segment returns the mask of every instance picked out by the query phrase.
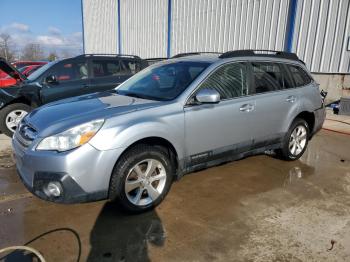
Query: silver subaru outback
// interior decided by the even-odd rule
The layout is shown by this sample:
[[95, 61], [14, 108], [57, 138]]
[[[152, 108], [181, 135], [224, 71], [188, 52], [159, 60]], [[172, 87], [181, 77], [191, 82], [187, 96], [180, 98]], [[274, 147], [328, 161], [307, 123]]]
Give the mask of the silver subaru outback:
[[33, 111], [24, 118], [13, 137], [13, 144], [18, 172], [23, 182], [31, 192], [42, 199], [63, 203], [85, 202], [106, 199], [118, 200], [126, 209], [137, 212], [153, 208], [163, 200], [170, 189], [172, 182], [187, 173], [222, 163], [273, 150], [284, 160], [295, 160], [302, 156], [310, 139], [321, 127], [325, 118], [325, 111], [318, 85], [312, 78], [304, 64], [295, 54], [282, 52], [262, 53], [247, 50], [226, 52], [220, 55], [193, 53], [157, 63], [143, 70], [110, 92], [92, 94], [49, 104]]

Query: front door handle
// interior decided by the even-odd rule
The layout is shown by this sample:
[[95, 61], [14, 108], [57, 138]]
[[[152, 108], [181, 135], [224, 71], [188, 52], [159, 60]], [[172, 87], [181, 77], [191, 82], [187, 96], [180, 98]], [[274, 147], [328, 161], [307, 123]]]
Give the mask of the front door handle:
[[242, 112], [249, 112], [253, 111], [255, 107], [253, 106], [255, 105], [249, 104], [245, 104], [241, 106], [239, 110]]
[[289, 95], [286, 99], [287, 102], [294, 103], [296, 101], [296, 97], [292, 95], [290, 97]]

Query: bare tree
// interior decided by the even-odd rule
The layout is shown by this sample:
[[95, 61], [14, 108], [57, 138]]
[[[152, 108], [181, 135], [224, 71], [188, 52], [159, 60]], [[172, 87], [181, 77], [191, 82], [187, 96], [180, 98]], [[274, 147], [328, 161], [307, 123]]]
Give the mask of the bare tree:
[[16, 53], [15, 52], [14, 44], [13, 43], [10, 35], [6, 33], [2, 33], [1, 35], [0, 33], [0, 56], [3, 57], [8, 61], [13, 62], [15, 58]]
[[58, 56], [56, 52], [55, 51], [51, 51], [48, 56], [47, 59], [50, 61], [54, 61], [59, 58], [58, 57]]
[[30, 43], [25, 45], [22, 51], [21, 59], [26, 60], [33, 61], [37, 60], [41, 60], [45, 59], [45, 56], [42, 47], [38, 44], [34, 43]]

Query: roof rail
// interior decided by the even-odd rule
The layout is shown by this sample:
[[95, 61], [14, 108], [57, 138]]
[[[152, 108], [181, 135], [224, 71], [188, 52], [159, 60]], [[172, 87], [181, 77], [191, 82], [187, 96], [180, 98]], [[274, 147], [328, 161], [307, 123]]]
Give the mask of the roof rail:
[[153, 58], [149, 58], [143, 59], [149, 61], [153, 61], [158, 60], [156, 61], [161, 60], [166, 60], [169, 58], [161, 57], [157, 57]]
[[226, 52], [219, 56], [219, 58], [228, 58], [244, 56], [255, 56], [274, 57], [278, 56], [279, 58], [283, 58], [292, 60], [301, 61], [302, 62], [295, 53], [286, 52], [282, 51], [270, 50], [258, 50], [248, 49], [246, 50], [238, 50], [230, 51]]
[[136, 55], [120, 54], [83, 54], [76, 57], [78, 57], [96, 56], [105, 56], [120, 57], [130, 57], [134, 58], [141, 59], [140, 57]]
[[173, 56], [170, 58], [178, 58], [182, 57], [195, 55], [208, 54], [222, 54], [222, 52], [190, 52], [186, 53], [180, 53]]

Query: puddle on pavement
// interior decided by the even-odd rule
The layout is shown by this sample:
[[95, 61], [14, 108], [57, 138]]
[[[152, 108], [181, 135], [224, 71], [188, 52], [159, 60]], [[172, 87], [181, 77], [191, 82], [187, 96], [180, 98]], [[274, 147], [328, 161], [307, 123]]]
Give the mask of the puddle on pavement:
[[3, 168], [10, 168], [15, 166], [15, 163], [12, 156], [12, 150], [10, 149], [5, 149], [7, 150], [0, 151], [0, 169]]
[[2, 151], [0, 154], [1, 158], [0, 159], [0, 203], [8, 199], [15, 199], [22, 198], [27, 192], [19, 178], [15, 169], [15, 164], [11, 156], [11, 152], [6, 151]]
[[[350, 203], [350, 199], [340, 205], [338, 199], [322, 202], [350, 191], [350, 173], [349, 154], [350, 142], [348, 137], [323, 131], [312, 140], [306, 153], [299, 161], [285, 162], [269, 156], [257, 156], [215, 167], [188, 175], [173, 186], [165, 201], [155, 210], [143, 214], [133, 215], [124, 213], [114, 204], [103, 202], [73, 205], [59, 205], [39, 200], [34, 197], [0, 202], [0, 223], [6, 227], [0, 226], [0, 247], [16, 244], [22, 244], [46, 232], [61, 228], [69, 228], [76, 231], [81, 242], [81, 261], [125, 261], [134, 260], [171, 261], [198, 260], [245, 261], [237, 257], [238, 251], [243, 250], [242, 256], [258, 258], [258, 253], [265, 252], [261, 247], [267, 248], [265, 242], [271, 244], [271, 248], [288, 253], [288, 248], [283, 249], [284, 245], [294, 240], [293, 233], [282, 231], [289, 227], [282, 223], [291, 217], [297, 221], [301, 221], [299, 230], [308, 232], [303, 223], [312, 229], [312, 224], [308, 219], [316, 219], [318, 212], [333, 219], [327, 212], [329, 206], [341, 218], [345, 215], [344, 206]], [[76, 261], [79, 251], [78, 239], [70, 232], [56, 232], [48, 234], [32, 243], [50, 261]], [[13, 166], [9, 168], [0, 168], [0, 190], [4, 189], [3, 183], [7, 184], [7, 193], [11, 193], [19, 181]], [[301, 240], [292, 245], [301, 245], [303, 250], [311, 250], [311, 255], [317, 257], [320, 251], [306, 245]], [[272, 241], [263, 237], [270, 224], [272, 229], [284, 225], [283, 230], [269, 233]], [[324, 238], [330, 234], [326, 228], [335, 228], [322, 224]], [[338, 237], [334, 253], [339, 249], [342, 244]], [[305, 209], [299, 208], [300, 203], [305, 203]], [[12, 212], [1, 214], [12, 207]], [[282, 237], [277, 242], [273, 242], [275, 237]], [[265, 260], [270, 261], [275, 259], [267, 256]], [[304, 219], [299, 218], [303, 213], [307, 214]], [[27, 193], [22, 187], [18, 192]], [[282, 239], [285, 233], [290, 239]], [[308, 205], [309, 201], [314, 201], [312, 206]], [[308, 217], [308, 210], [314, 211]], [[247, 240], [251, 241], [255, 246], [248, 244]], [[314, 243], [324, 243], [320, 239]], [[325, 244], [329, 248], [329, 239]], [[305, 261], [307, 257], [299, 256]], [[3, 155], [10, 156], [9, 152]]]

